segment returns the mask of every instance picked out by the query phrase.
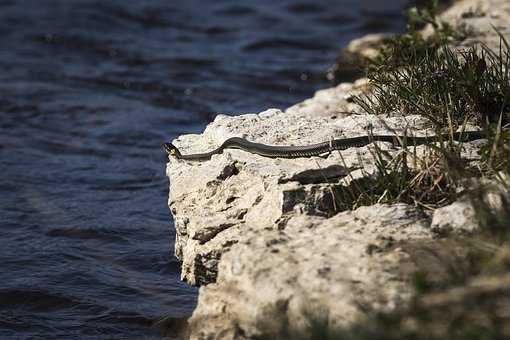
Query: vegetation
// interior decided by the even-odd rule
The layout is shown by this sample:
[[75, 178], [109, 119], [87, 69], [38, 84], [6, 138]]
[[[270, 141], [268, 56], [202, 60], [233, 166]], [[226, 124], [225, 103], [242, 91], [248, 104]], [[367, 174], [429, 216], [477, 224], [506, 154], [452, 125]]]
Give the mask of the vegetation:
[[[450, 131], [468, 123], [487, 126], [496, 123], [500, 117], [503, 125], [510, 123], [510, 47], [504, 36], [497, 32], [500, 37], [500, 51], [493, 51], [483, 44], [479, 47], [475, 46], [462, 50], [450, 47], [449, 43], [464, 40], [469, 34], [470, 29], [464, 26], [454, 28], [449, 24], [437, 19], [437, 1], [431, 1], [430, 5], [421, 10], [413, 9], [409, 11], [409, 29], [407, 33], [389, 40], [382, 46], [378, 55], [367, 68], [367, 74], [372, 90], [368, 95], [357, 96], [353, 99], [367, 112], [373, 114], [417, 114], [427, 117], [434, 125], [437, 131]], [[423, 38], [422, 33], [416, 29], [426, 23], [430, 24], [434, 30], [427, 38]]]
[[[452, 202], [462, 194], [467, 180], [471, 178], [494, 177], [502, 171], [510, 171], [510, 131], [503, 128], [510, 123], [510, 46], [501, 34], [499, 51], [494, 51], [483, 45], [460, 50], [450, 47], [449, 43], [465, 39], [470, 30], [465, 26], [454, 28], [450, 25], [437, 19], [437, 1], [433, 1], [420, 10], [411, 9], [409, 13], [409, 31], [405, 34], [386, 41], [376, 59], [366, 68], [371, 90], [368, 94], [354, 97], [354, 101], [370, 114], [385, 115], [420, 115], [427, 118], [438, 135], [450, 134], [457, 130], [465, 131], [467, 126], [480, 126], [486, 132], [488, 143], [481, 149], [481, 162], [474, 163], [461, 157], [462, 143], [457, 143], [451, 138], [429, 145], [428, 155], [417, 156], [414, 146], [405, 147], [394, 158], [376, 146], [372, 151], [376, 169], [376, 173], [358, 180], [352, 179], [348, 185], [339, 185], [334, 188], [335, 205], [340, 211], [377, 203], [405, 202], [433, 209]], [[417, 28], [429, 23], [435, 32], [425, 39]], [[476, 10], [472, 15], [478, 15]]]
[[367, 75], [374, 90], [370, 94], [356, 97], [355, 101], [369, 113], [378, 114], [396, 113], [417, 114], [427, 117], [439, 131], [448, 128], [457, 128], [468, 122], [480, 125], [496, 123], [501, 114], [505, 122], [509, 122], [510, 102], [510, 75], [509, 71], [510, 61], [509, 45], [501, 35], [501, 46], [499, 54], [482, 45], [480, 50], [475, 46], [463, 51], [456, 51], [446, 45], [432, 47], [421, 38], [405, 38], [392, 40], [390, 54], [384, 53], [369, 67]]

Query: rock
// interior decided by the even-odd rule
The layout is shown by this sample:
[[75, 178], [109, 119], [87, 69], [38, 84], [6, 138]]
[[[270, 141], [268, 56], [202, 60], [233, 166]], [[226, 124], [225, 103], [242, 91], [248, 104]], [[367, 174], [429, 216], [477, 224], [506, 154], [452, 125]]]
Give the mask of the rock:
[[393, 36], [393, 34], [381, 33], [375, 34], [369, 34], [357, 39], [353, 40], [347, 45], [346, 50], [351, 53], [363, 58], [370, 59], [376, 58], [378, 54], [378, 50], [383, 43]]
[[[325, 158], [318, 157], [295, 159], [270, 159], [239, 150], [228, 150], [206, 162], [195, 162], [172, 160], [167, 165], [167, 174], [170, 179], [170, 190], [169, 205], [174, 218], [176, 230], [176, 255], [182, 262], [182, 278], [192, 284], [203, 284], [215, 281], [218, 262], [222, 254], [242, 238], [247, 229], [275, 228], [284, 223], [288, 215], [296, 211], [310, 215], [330, 216], [338, 211], [332, 189], [350, 170], [364, 168], [364, 170], [351, 172], [344, 184], [348, 185], [351, 179], [369, 176], [376, 171], [371, 150], [373, 145], [349, 149], [341, 153], [335, 152]], [[310, 144], [329, 140], [333, 136], [337, 138], [365, 135], [368, 128], [375, 134], [403, 133], [404, 127], [408, 127], [408, 133], [420, 134], [431, 133], [425, 118], [418, 116], [407, 116], [382, 117], [367, 115], [353, 115], [343, 118], [332, 119], [321, 117], [313, 117], [298, 111], [284, 113], [278, 110], [270, 110], [257, 115], [243, 115], [235, 117], [220, 116], [207, 127], [203, 135], [188, 135], [179, 137], [174, 143], [184, 153], [201, 152], [215, 148], [229, 137], [242, 136], [252, 141], [278, 145]], [[389, 143], [378, 143], [381, 149], [388, 153], [388, 158], [400, 150]]]
[[435, 210], [431, 226], [432, 230], [440, 234], [445, 235], [453, 231], [460, 232], [473, 232], [479, 230], [480, 224], [476, 217], [476, 212], [471, 201], [464, 200], [466, 201], [457, 201], [447, 206]]
[[390, 205], [376, 205], [338, 214], [328, 219], [314, 216], [293, 216], [282, 230], [247, 230], [242, 240], [222, 256], [217, 283], [201, 287], [198, 305], [190, 321], [192, 339], [205, 339], [214, 334], [229, 334], [218, 339], [235, 339], [234, 333], [249, 338], [266, 335], [276, 339], [289, 329], [304, 330], [309, 314], [321, 312], [318, 316], [327, 318], [329, 326], [345, 325], [371, 310], [392, 310], [406, 302], [412, 295], [411, 276], [414, 271], [406, 253], [397, 245], [403, 241], [432, 239], [428, 218], [416, 208], [403, 204]]
[[451, 233], [470, 233], [482, 231], [485, 228], [496, 228], [503, 223], [510, 220], [510, 189], [502, 185], [502, 181], [510, 182], [507, 178], [502, 177], [500, 181], [496, 180], [474, 180], [469, 183], [469, 189], [462, 198], [447, 206], [435, 210], [433, 216], [431, 227], [434, 231], [443, 235]]
[[[497, 30], [510, 42], [510, 27], [508, 24], [508, 18], [510, 15], [510, 3], [506, 0], [463, 0], [456, 3], [440, 15], [441, 20], [446, 22], [456, 29], [465, 30], [468, 38], [463, 41], [453, 41], [452, 44], [462, 50], [462, 49], [473, 45], [482, 43], [494, 51], [499, 51], [500, 38], [496, 31]], [[433, 33], [433, 28], [429, 26], [424, 29], [423, 34], [426, 37]]]
[[365, 67], [367, 66], [368, 62], [378, 55], [378, 50], [386, 40], [392, 36], [391, 34], [386, 34], [378, 33], [376, 34], [369, 34], [353, 40], [341, 51], [336, 60], [334, 65], [329, 68], [326, 75], [329, 80], [337, 83], [341, 81], [352, 81], [359, 77], [363, 76]]
[[285, 111], [289, 114], [296, 115], [305, 115], [315, 117], [326, 117], [331, 119], [335, 119], [345, 117], [353, 113], [358, 113], [362, 112], [361, 108], [353, 102], [353, 96], [363, 93], [367, 88], [367, 79], [363, 78], [358, 80], [353, 83], [342, 83], [333, 88], [316, 91], [314, 97], [292, 106]]

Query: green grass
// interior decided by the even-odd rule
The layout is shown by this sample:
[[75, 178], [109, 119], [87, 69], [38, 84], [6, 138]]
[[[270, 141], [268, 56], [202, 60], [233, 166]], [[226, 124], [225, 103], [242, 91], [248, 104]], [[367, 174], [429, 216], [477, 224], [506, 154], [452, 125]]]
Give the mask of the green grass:
[[457, 128], [466, 123], [484, 125], [497, 123], [500, 114], [504, 123], [508, 123], [510, 108], [510, 59], [509, 46], [502, 36], [499, 54], [482, 45], [481, 48], [473, 47], [457, 53], [445, 44], [441, 48], [426, 51], [412, 45], [404, 47], [394, 47], [394, 53], [401, 54], [393, 60], [379, 61], [371, 65], [367, 74], [372, 89], [371, 93], [355, 97], [354, 101], [370, 114], [390, 114], [394, 113], [417, 114], [427, 117], [439, 132], [448, 128]]
[[418, 205], [428, 209], [432, 209], [446, 204], [456, 198], [456, 183], [451, 181], [450, 177], [445, 175], [444, 170], [447, 162], [461, 162], [457, 159], [453, 160], [434, 150], [429, 150], [429, 154], [425, 157], [417, 155], [413, 146], [404, 146], [402, 150], [393, 157], [386, 151], [383, 150], [375, 143], [370, 150], [375, 167], [375, 173], [371, 174], [365, 171], [363, 177], [359, 179], [352, 178], [349, 184], [335, 186], [334, 191], [336, 203], [340, 210], [347, 210], [354, 209], [360, 206], [372, 205], [378, 203], [393, 203], [400, 202]]
[[[371, 91], [353, 98], [368, 114], [383, 115], [421, 115], [429, 120], [437, 135], [450, 134], [459, 130], [466, 130], [467, 126], [478, 126], [485, 131], [488, 141], [480, 151], [481, 161], [476, 165], [461, 157], [462, 143], [457, 143], [451, 138], [429, 144], [430, 152], [425, 156], [418, 157], [413, 146], [402, 147], [402, 152], [392, 157], [375, 145], [372, 152], [376, 173], [358, 180], [352, 180], [349, 185], [335, 185], [333, 194], [338, 211], [354, 209], [362, 205], [403, 202], [418, 205], [428, 209], [432, 209], [451, 203], [459, 197], [468, 179], [484, 177], [497, 178], [498, 174], [510, 171], [510, 130], [503, 128], [510, 123], [510, 46], [501, 33], [499, 50], [493, 51], [483, 44], [458, 51], [449, 46], [450, 42], [464, 39], [470, 30], [463, 26], [455, 28], [437, 19], [436, 13], [437, 2], [421, 10], [410, 10], [409, 32], [389, 40], [381, 49], [379, 55], [366, 69]], [[435, 32], [425, 40], [416, 29], [426, 23], [431, 24]], [[509, 184], [502, 180], [503, 185]]]
[[[409, 19], [408, 32], [387, 41], [381, 48], [377, 58], [367, 68], [367, 74], [372, 90], [370, 94], [357, 96], [353, 99], [367, 112], [374, 114], [390, 114], [395, 113], [423, 115], [432, 121], [437, 130], [442, 131], [448, 128], [457, 128], [467, 122], [481, 125], [496, 123], [501, 114], [503, 126], [510, 121], [510, 47], [505, 38], [498, 32], [500, 39], [500, 51], [493, 51], [483, 44], [462, 50], [455, 50], [448, 45], [453, 42], [462, 41], [471, 34], [470, 29], [463, 26], [453, 27], [437, 18], [437, 1], [431, 1], [429, 5], [420, 10], [416, 8], [409, 10]], [[433, 28], [433, 33], [426, 38], [416, 29], [424, 24], [430, 24]]]
[[[416, 205], [428, 210], [433, 210], [451, 203], [468, 193], [475, 199], [474, 190], [470, 190], [471, 183], [481, 178], [491, 179], [501, 187], [510, 190], [510, 182], [504, 174], [508, 174], [510, 167], [510, 132], [497, 127], [488, 129], [487, 136], [488, 140], [480, 151], [480, 161], [475, 162], [462, 158], [461, 152], [462, 144], [444, 140], [434, 144], [427, 145], [424, 153], [418, 153], [416, 147], [411, 145], [403, 146], [396, 155], [392, 155], [375, 144], [368, 149], [371, 155], [374, 170], [370, 172], [366, 169], [369, 164], [363, 164], [360, 159], [363, 176], [359, 178], [355, 178], [349, 173], [347, 182], [331, 184], [331, 195], [337, 212], [355, 209], [359, 207], [381, 203], [386, 203], [390, 204], [400, 202]], [[342, 165], [347, 168], [347, 164]]]

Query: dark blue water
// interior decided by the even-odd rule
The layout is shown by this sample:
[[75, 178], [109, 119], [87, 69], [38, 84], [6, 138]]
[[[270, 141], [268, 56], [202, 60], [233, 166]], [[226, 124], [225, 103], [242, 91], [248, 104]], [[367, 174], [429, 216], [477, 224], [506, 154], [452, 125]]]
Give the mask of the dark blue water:
[[403, 20], [400, 15], [404, 0], [387, 1], [373, 0], [192, 1], [18, 0], [0, 0], [0, 339], [57, 338], [126, 339], [159, 338], [160, 331], [155, 323], [162, 318], [188, 316], [195, 306], [197, 290], [179, 282], [179, 264], [173, 256], [174, 229], [166, 203], [168, 186], [164, 173], [166, 161], [159, 144], [180, 134], [201, 131], [216, 113], [236, 114], [260, 111], [270, 107], [284, 108], [312, 95], [316, 89], [327, 86], [322, 76], [342, 46], [351, 39], [369, 32], [403, 30]]

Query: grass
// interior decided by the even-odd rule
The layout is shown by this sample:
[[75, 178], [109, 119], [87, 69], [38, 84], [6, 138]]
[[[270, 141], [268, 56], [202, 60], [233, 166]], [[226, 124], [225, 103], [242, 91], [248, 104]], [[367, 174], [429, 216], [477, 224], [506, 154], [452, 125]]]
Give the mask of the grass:
[[[510, 47], [504, 36], [497, 32], [500, 37], [500, 51], [493, 51], [483, 44], [462, 50], [453, 49], [448, 44], [463, 40], [471, 34], [470, 29], [463, 24], [455, 28], [437, 18], [438, 1], [431, 1], [429, 5], [420, 10], [415, 8], [410, 9], [408, 15], [409, 21], [407, 33], [390, 39], [382, 46], [378, 55], [367, 67], [367, 76], [373, 91], [368, 95], [355, 96], [354, 100], [368, 113], [379, 114], [401, 113], [408, 114], [420, 114], [430, 119], [439, 131], [449, 127], [457, 128], [466, 122], [478, 124], [496, 123], [500, 114], [504, 113], [503, 122], [508, 124], [510, 107]], [[417, 28], [430, 23], [434, 32], [425, 39]]]
[[499, 116], [502, 115], [503, 122], [508, 123], [510, 108], [510, 76], [509, 72], [510, 60], [509, 46], [502, 35], [499, 54], [482, 45], [480, 49], [475, 47], [459, 52], [445, 45], [427, 51], [420, 46], [399, 46], [402, 42], [396, 41], [393, 49], [393, 58], [374, 62], [370, 67], [367, 74], [372, 90], [370, 94], [355, 97], [354, 101], [370, 114], [390, 114], [394, 113], [419, 114], [429, 119], [438, 131], [448, 128], [456, 129], [466, 123], [485, 125], [497, 123]]
[[[462, 25], [455, 28], [437, 18], [437, 1], [431, 1], [430, 5], [421, 10], [414, 8], [409, 11], [409, 29], [407, 33], [389, 40], [382, 46], [377, 58], [367, 67], [367, 74], [372, 90], [370, 94], [355, 97], [354, 101], [367, 112], [373, 114], [390, 114], [395, 113], [418, 114], [428, 118], [438, 130], [457, 128], [468, 122], [475, 124], [487, 124], [496, 123], [501, 115], [503, 125], [510, 121], [510, 47], [503, 35], [496, 31], [500, 37], [499, 51], [493, 51], [483, 44], [462, 50], [453, 49], [448, 43], [464, 40], [470, 34], [469, 29]], [[416, 29], [426, 23], [434, 28], [434, 33], [426, 38]]]
[[[459, 167], [463, 162], [456, 152], [443, 153], [441, 149], [426, 149], [426, 155], [418, 155], [417, 150], [414, 146], [405, 146], [394, 156], [383, 150], [376, 144], [369, 150], [375, 166], [373, 174], [363, 170], [363, 176], [358, 179], [350, 178], [350, 183], [346, 185], [339, 185], [334, 188], [338, 206], [346, 210], [354, 209], [360, 206], [382, 203], [393, 203], [400, 202], [417, 205], [429, 209], [433, 209], [451, 202], [457, 197], [458, 181], [453, 181], [452, 177], [457, 175], [453, 169]], [[444, 172], [447, 167], [452, 167], [452, 171]]]
[[[453, 202], [462, 194], [469, 179], [486, 177], [498, 179], [498, 173], [510, 171], [510, 130], [503, 128], [510, 124], [510, 46], [501, 33], [499, 50], [493, 51], [483, 44], [460, 50], [450, 47], [448, 43], [465, 39], [470, 30], [464, 26], [455, 28], [437, 19], [437, 2], [433, 2], [421, 10], [411, 9], [409, 16], [409, 32], [389, 40], [381, 49], [377, 58], [371, 62], [367, 69], [370, 88], [369, 93], [353, 97], [366, 113], [377, 115], [421, 115], [429, 120], [437, 135], [451, 134], [456, 131], [465, 131], [468, 126], [480, 126], [485, 133], [488, 141], [480, 150], [481, 160], [475, 164], [461, 157], [462, 143], [456, 143], [452, 137], [429, 144], [429, 152], [424, 156], [417, 156], [414, 146], [404, 146], [401, 152], [392, 157], [376, 145], [371, 149], [376, 171], [357, 180], [350, 178], [349, 184], [335, 185], [332, 194], [338, 211], [354, 209], [362, 205], [403, 202], [418, 205], [428, 209], [434, 209]], [[416, 29], [426, 24], [432, 25], [434, 33], [425, 39]]]
[[[374, 57], [368, 57], [356, 52], [342, 51], [333, 67], [328, 71], [327, 78], [337, 83], [344, 81], [353, 81], [363, 75], [363, 69], [375, 61], [385, 61], [389, 58], [393, 59], [407, 50], [408, 47], [418, 48], [423, 52], [436, 48], [448, 41], [462, 41], [472, 34], [472, 29], [468, 26], [464, 25], [454, 28], [448, 23], [438, 19], [438, 15], [445, 5], [449, 5], [452, 1], [447, 0], [437, 1], [418, 0], [415, 7], [409, 8], [406, 12], [408, 23], [408, 33], [394, 38], [384, 37], [379, 43], [381, 46], [377, 55], [376, 60], [370, 60]], [[429, 23], [434, 30], [434, 34], [424, 40], [418, 30], [422, 28]], [[465, 15], [473, 17], [483, 14], [479, 9], [474, 9]], [[394, 53], [392, 48], [398, 48], [399, 54]]]

